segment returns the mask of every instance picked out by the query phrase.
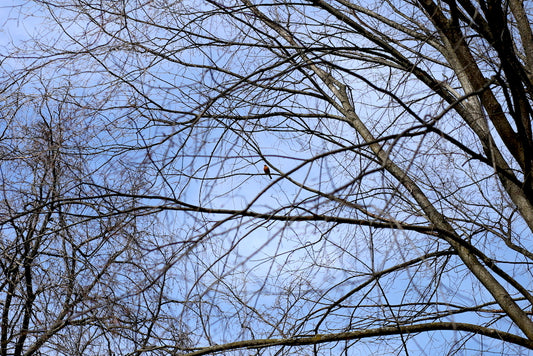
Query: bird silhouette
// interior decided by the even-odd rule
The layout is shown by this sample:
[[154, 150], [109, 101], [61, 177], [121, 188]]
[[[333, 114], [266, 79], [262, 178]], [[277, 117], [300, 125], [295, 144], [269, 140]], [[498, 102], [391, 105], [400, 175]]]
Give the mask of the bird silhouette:
[[264, 168], [264, 173], [270, 177], [270, 179], [272, 179], [272, 175], [271, 174], [270, 169], [265, 163], [263, 170]]

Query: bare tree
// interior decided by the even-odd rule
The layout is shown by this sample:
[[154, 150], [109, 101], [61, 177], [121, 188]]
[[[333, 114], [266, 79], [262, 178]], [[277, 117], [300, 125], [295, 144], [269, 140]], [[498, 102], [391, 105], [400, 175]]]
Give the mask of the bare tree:
[[131, 0], [127, 1], [34, 0], [12, 8], [5, 29], [21, 23], [39, 23], [39, 29], [22, 38], [16, 34], [3, 50], [0, 153], [2, 181], [1, 232], [1, 354], [218, 354], [350, 354], [354, 352], [378, 354], [485, 352], [526, 355], [533, 347], [532, 296], [533, 168], [532, 108], [533, 80], [532, 7], [522, 1], [384, 1], [377, 4], [341, 0], [292, 2]]

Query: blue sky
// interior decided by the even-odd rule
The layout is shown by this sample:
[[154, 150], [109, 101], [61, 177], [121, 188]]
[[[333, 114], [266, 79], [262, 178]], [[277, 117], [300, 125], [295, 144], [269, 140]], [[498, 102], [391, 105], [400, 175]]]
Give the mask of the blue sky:
[[[264, 26], [256, 32], [236, 21], [257, 21], [249, 12], [232, 17], [222, 12], [208, 19], [193, 11], [179, 14], [180, 6], [152, 14], [150, 4], [130, 10], [130, 16], [154, 20], [153, 24], [129, 21], [130, 33], [111, 15], [105, 25], [110, 34], [99, 36], [97, 26], [82, 16], [64, 25], [74, 42], [56, 27], [40, 26], [45, 12], [34, 13], [29, 2], [20, 14], [9, 6], [1, 8], [1, 18], [8, 19], [0, 44], [17, 43], [34, 35], [61, 39], [46, 49], [53, 55], [40, 61], [26, 55], [40, 53], [38, 48], [19, 53], [19, 58], [4, 61], [6, 68], [20, 68], [27, 63], [49, 63], [33, 73], [22, 88], [28, 96], [36, 98], [35, 108], [25, 110], [27, 120], [32, 121], [41, 97], [49, 90], [51, 108], [68, 97], [70, 110], [80, 116], [72, 122], [91, 130], [86, 143], [71, 126], [71, 143], [85, 143], [91, 183], [107, 185], [122, 193], [138, 192], [154, 196], [137, 202], [149, 206], [165, 205], [166, 212], [142, 218], [146, 244], [153, 247], [143, 256], [155, 265], [170, 263], [168, 296], [180, 300], [195, 300], [190, 310], [177, 303], [171, 305], [203, 345], [253, 338], [312, 332], [328, 305], [381, 271], [429, 252], [446, 249], [445, 243], [432, 236], [407, 231], [325, 222], [293, 222], [290, 216], [320, 214], [351, 219], [366, 218], [363, 209], [379, 217], [423, 224], [426, 220], [400, 185], [377, 164], [356, 133], [329, 103], [316, 97], [332, 94], [322, 84], [316, 86], [278, 52], [264, 45], [282, 40]], [[498, 187], [490, 168], [467, 158], [435, 134], [400, 137], [390, 149], [394, 161], [415, 176], [431, 200], [446, 214], [464, 236], [469, 236], [491, 257], [515, 262], [516, 258], [492, 232], [468, 221], [472, 215], [481, 223], [511, 216], [512, 205]], [[390, 325], [397, 314], [411, 314], [395, 304], [434, 301], [439, 312], [454, 308], [449, 305], [474, 306], [492, 300], [455, 256], [427, 261], [384, 277], [351, 295], [320, 324], [319, 333]], [[318, 49], [316, 58], [343, 64], [360, 78], [334, 68], [330, 71], [348, 87], [357, 113], [378, 137], [404, 132], [418, 122], [388, 96], [367, 84], [365, 79], [403, 98], [420, 117], [439, 113], [444, 105], [408, 74], [344, 58], [335, 52], [321, 57]], [[371, 46], [356, 34], [341, 31], [330, 37], [331, 23], [315, 13], [313, 25], [291, 27], [307, 45]], [[249, 211], [287, 216], [287, 221], [239, 217], [217, 225], [226, 215], [177, 211], [174, 199], [206, 208], [236, 210], [249, 206]], [[453, 336], [463, 341], [460, 333], [434, 332], [407, 342], [414, 355], [437, 350]], [[474, 150], [480, 146], [461, 120], [451, 112], [438, 123], [439, 128], [459, 138]], [[397, 339], [356, 344], [351, 350], [391, 352], [401, 347]], [[488, 322], [498, 314], [477, 312], [446, 316], [444, 320]], [[439, 80], [446, 80], [450, 70], [436, 62], [419, 60]], [[211, 47], [206, 35], [229, 41], [244, 40], [249, 46]], [[474, 336], [463, 349], [484, 349], [479, 340], [498, 351], [496, 343]], [[516, 277], [528, 272], [528, 264], [500, 264]], [[210, 315], [208, 326], [202, 326], [196, 308], [203, 305]], [[509, 221], [514, 238], [525, 233], [519, 220]], [[273, 170], [272, 181], [261, 172], [265, 158]], [[342, 198], [344, 202], [317, 196], [312, 188]], [[507, 319], [490, 324], [503, 330], [514, 329]], [[279, 20], [288, 18], [282, 5], [264, 9], [279, 12]], [[73, 57], [66, 55], [89, 44], [92, 50]], [[422, 320], [426, 310], [420, 306], [410, 316]], [[133, 50], [124, 42], [133, 38], [143, 45]], [[303, 15], [291, 7], [291, 21]], [[214, 6], [203, 2], [196, 10]], [[74, 14], [61, 13], [73, 19]]]

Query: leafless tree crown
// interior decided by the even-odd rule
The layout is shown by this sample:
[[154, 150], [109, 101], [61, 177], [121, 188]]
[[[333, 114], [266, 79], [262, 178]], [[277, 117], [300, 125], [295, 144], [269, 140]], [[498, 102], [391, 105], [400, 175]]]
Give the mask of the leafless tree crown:
[[249, 355], [456, 354], [474, 353], [527, 354], [533, 349], [533, 239], [533, 59], [533, 5], [527, 1], [466, 0], [368, 1], [334, 0], [273, 1], [73, 0], [28, 0], [1, 7], [3, 31], [0, 47], [0, 355]]

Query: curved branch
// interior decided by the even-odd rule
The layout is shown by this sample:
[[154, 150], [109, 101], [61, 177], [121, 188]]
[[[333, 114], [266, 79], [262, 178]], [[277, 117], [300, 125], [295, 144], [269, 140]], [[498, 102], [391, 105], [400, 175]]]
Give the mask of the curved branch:
[[289, 338], [277, 339], [266, 339], [248, 340], [235, 342], [207, 347], [185, 354], [187, 356], [196, 356], [210, 354], [218, 352], [241, 349], [245, 348], [258, 349], [276, 346], [291, 346], [314, 345], [323, 343], [350, 340], [388, 335], [408, 334], [439, 330], [462, 331], [473, 333], [508, 342], [533, 350], [533, 341], [499, 330], [466, 323], [440, 322], [438, 323], [433, 323], [394, 327], [387, 327], [330, 334], [322, 334], [311, 336], [297, 336]]

